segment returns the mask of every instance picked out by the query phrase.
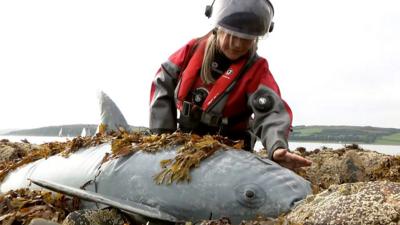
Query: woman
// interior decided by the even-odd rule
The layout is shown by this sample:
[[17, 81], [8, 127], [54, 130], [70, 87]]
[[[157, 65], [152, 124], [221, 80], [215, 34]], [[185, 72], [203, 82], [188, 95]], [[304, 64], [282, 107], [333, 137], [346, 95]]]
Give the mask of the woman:
[[256, 54], [258, 38], [266, 35], [274, 29], [272, 19], [274, 12], [272, 4], [267, 0], [218, 0], [216, 5], [215, 28], [208, 34], [203, 37], [193, 40], [170, 56], [168, 61], [162, 64], [153, 82], [151, 90], [150, 117], [150, 128], [154, 133], [172, 132], [177, 130], [177, 123], [182, 131], [200, 134], [219, 134], [234, 139], [243, 139], [245, 143], [245, 149], [251, 151], [255, 141], [255, 136], [259, 137], [264, 146], [269, 151], [269, 158], [287, 167], [292, 168], [311, 165], [310, 161], [289, 152], [287, 140], [291, 126], [292, 118], [291, 109], [281, 97], [279, 88], [269, 70], [267, 61]]

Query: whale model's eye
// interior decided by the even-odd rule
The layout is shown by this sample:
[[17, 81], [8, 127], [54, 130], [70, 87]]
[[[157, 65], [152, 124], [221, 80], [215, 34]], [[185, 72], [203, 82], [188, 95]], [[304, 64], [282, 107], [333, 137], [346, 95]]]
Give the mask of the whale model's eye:
[[255, 184], [247, 184], [243, 185], [239, 185], [235, 187], [235, 194], [237, 198], [237, 201], [242, 205], [249, 208], [258, 208], [264, 204], [265, 203], [266, 195], [265, 191]]
[[246, 197], [250, 199], [254, 197], [255, 195], [255, 193], [251, 190], [247, 190], [245, 193]]

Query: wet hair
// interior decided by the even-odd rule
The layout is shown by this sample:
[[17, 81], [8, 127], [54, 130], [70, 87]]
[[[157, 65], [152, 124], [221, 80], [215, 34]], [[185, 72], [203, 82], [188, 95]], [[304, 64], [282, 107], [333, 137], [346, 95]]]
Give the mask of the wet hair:
[[[223, 31], [219, 29], [215, 28], [210, 34], [208, 37], [205, 49], [202, 66], [201, 67], [200, 76], [202, 80], [205, 84], [211, 84], [215, 82], [215, 80], [212, 75], [212, 62], [214, 61], [214, 57], [216, 53], [216, 51], [219, 51], [217, 36], [224, 32]], [[257, 39], [250, 50], [250, 55], [252, 55], [256, 53], [258, 40]]]

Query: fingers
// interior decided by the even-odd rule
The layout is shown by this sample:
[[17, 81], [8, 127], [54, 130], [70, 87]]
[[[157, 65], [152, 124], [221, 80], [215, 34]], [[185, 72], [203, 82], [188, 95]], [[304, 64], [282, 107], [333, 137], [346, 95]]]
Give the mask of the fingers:
[[281, 165], [290, 169], [298, 168], [301, 167], [310, 166], [312, 163], [313, 162], [296, 154], [291, 153], [286, 150], [288, 149], [278, 149], [274, 152], [273, 157], [274, 161], [275, 161]]
[[288, 153], [287, 149], [276, 149], [273, 154], [273, 155], [272, 159], [276, 161], [280, 161], [284, 160], [287, 153]]
[[310, 166], [312, 163], [313, 162], [296, 154], [291, 153], [287, 153], [287, 155], [291, 154], [290, 155], [289, 157], [293, 158], [290, 160], [296, 162], [297, 165], [300, 165], [300, 167], [305, 166]]

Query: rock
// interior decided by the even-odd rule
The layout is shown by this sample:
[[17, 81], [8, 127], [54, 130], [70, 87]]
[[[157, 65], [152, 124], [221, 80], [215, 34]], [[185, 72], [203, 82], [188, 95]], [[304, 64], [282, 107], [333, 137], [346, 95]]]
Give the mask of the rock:
[[310, 196], [291, 211], [286, 217], [290, 224], [325, 225], [337, 225], [341, 224], [352, 225], [361, 224], [365, 225], [369, 224], [392, 225], [400, 224], [400, 183], [385, 181], [377, 181], [375, 182], [368, 182], [348, 183], [340, 185], [334, 185], [319, 194]]
[[47, 220], [40, 218], [34, 218], [36, 219], [32, 219], [32, 221], [28, 224], [31, 225], [59, 225], [61, 224], [48, 220]]
[[121, 213], [116, 209], [103, 209], [101, 210], [81, 210], [75, 211], [69, 214], [65, 219], [62, 224], [63, 225], [114, 225], [131, 224], [129, 223], [125, 223], [127, 222], [127, 218]]
[[0, 163], [2, 163], [8, 161], [12, 161], [17, 159], [21, 159], [22, 157], [26, 156], [28, 152], [34, 149], [38, 149], [39, 147], [38, 145], [27, 143], [14, 142], [10, 142], [6, 139], [2, 139], [1, 141], [0, 139]]
[[295, 171], [313, 184], [314, 189], [314, 193], [318, 193], [332, 185], [337, 184], [383, 180], [387, 180], [391, 181], [400, 182], [400, 156], [391, 156], [372, 151], [357, 149], [342, 149], [338, 150], [326, 150], [314, 152], [308, 152], [301, 154], [305, 157], [313, 161], [312, 166], [299, 169]]

